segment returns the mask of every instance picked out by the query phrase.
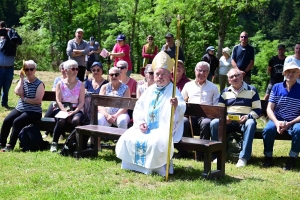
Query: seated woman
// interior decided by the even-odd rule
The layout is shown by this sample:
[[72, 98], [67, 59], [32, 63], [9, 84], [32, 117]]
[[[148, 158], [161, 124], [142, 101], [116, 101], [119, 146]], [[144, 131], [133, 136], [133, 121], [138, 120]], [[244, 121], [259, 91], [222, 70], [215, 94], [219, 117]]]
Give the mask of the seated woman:
[[76, 126], [80, 125], [83, 119], [83, 114], [82, 110], [84, 105], [85, 90], [84, 89], [83, 83], [76, 78], [78, 73], [78, 65], [76, 61], [72, 60], [67, 60], [69, 61], [64, 62], [64, 69], [66, 73], [67, 77], [66, 79], [62, 79], [56, 86], [56, 100], [57, 106], [59, 110], [67, 112], [68, 117], [64, 118], [56, 118], [56, 124], [54, 130], [53, 138], [50, 150], [52, 152], [56, 152], [57, 148], [58, 142], [60, 135], [64, 133], [66, 125], [69, 124], [73, 130]]
[[145, 78], [143, 81], [139, 81], [137, 87], [136, 94], [136, 98], [139, 98], [146, 89], [153, 84], [154, 84], [154, 73], [152, 67], [152, 66], [153, 65], [150, 64], [146, 65], [144, 73], [145, 77]]
[[102, 77], [103, 73], [103, 67], [101, 62], [94, 62], [91, 66], [92, 77], [94, 78], [90, 79], [87, 79], [85, 82], [85, 91], [88, 92], [95, 94], [99, 94], [100, 90], [100, 89], [104, 84], [108, 83], [108, 81]]
[[[12, 110], [4, 120], [1, 130], [0, 143], [1, 148], [4, 148], [0, 151], [4, 152], [13, 150], [17, 142], [20, 131], [26, 126], [40, 120], [42, 116], [42, 110], [41, 105], [42, 99], [44, 95], [45, 89], [43, 82], [38, 79], [35, 75], [37, 65], [33, 60], [29, 60], [24, 62], [23, 70], [20, 71], [20, 80], [17, 85], [14, 91], [16, 95], [20, 96], [20, 98], [15, 109]], [[7, 143], [7, 140], [11, 127], [12, 129], [9, 143]], [[25, 71], [26, 78], [24, 78], [24, 73]]]
[[[126, 129], [130, 119], [127, 113], [127, 109], [119, 108], [105, 107], [99, 106], [98, 109], [99, 110], [98, 115], [98, 125], [106, 126], [110, 126], [113, 124], [120, 128]], [[120, 71], [117, 67], [113, 67], [109, 70], [110, 82], [102, 86], [99, 94], [102, 95], [111, 96], [126, 97], [130, 97], [130, 94], [128, 86], [123, 83], [120, 82]]]
[[126, 61], [122, 60], [118, 61], [116, 66], [120, 71], [120, 81], [128, 86], [130, 90], [130, 96], [136, 96], [136, 92], [137, 82], [133, 79], [128, 76], [127, 75], [128, 67], [128, 63]]
[[[62, 75], [55, 78], [54, 83], [53, 81], [52, 91], [55, 91], [57, 83], [63, 79], [65, 79], [67, 77], [63, 67], [64, 62], [59, 65], [59, 69]], [[54, 112], [54, 110], [56, 102], [51, 102], [44, 116], [44, 117], [53, 118], [57, 113], [58, 112]], [[50, 133], [51, 137], [53, 133], [52, 131], [50, 132], [46, 131], [45, 134], [44, 136], [43, 134], [43, 138], [46, 138]]]

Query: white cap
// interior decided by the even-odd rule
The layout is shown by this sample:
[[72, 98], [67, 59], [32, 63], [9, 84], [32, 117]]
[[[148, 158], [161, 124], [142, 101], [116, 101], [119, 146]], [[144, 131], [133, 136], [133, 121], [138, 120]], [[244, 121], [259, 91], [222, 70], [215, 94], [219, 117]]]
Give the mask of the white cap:
[[299, 66], [300, 67], [296, 62], [295, 62], [294, 61], [284, 64], [283, 72], [281, 73], [283, 73], [287, 70], [293, 69], [297, 69], [300, 70]]
[[84, 32], [83, 29], [79, 28], [77, 28], [76, 33], [79, 32]]

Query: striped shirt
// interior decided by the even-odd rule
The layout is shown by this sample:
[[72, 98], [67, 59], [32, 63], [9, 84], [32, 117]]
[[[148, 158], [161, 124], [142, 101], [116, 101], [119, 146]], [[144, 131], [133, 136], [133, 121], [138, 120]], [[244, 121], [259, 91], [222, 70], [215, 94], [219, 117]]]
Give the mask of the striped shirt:
[[241, 88], [237, 93], [232, 86], [229, 87], [224, 89], [219, 99], [219, 101], [218, 105], [221, 106], [227, 106], [227, 112], [228, 114], [241, 115], [248, 115], [248, 119], [255, 119], [259, 117], [261, 113], [261, 102], [257, 91], [254, 87], [243, 82], [242, 88]]
[[292, 87], [290, 91], [288, 92], [286, 88], [286, 82], [284, 81], [285, 82], [275, 84], [272, 89], [269, 100], [269, 102], [275, 103], [274, 112], [275, 115], [278, 120], [283, 121], [281, 120], [291, 121], [300, 116], [300, 85], [299, 83], [295, 83]]
[[[42, 84], [44, 83], [39, 80], [40, 79], [36, 79], [34, 82], [30, 83], [29, 83], [27, 79], [24, 79], [23, 86], [24, 93], [24, 97], [29, 98], [35, 98], [37, 89], [40, 84], [42, 83]], [[21, 112], [30, 111], [35, 112], [42, 113], [41, 103], [39, 104], [32, 104], [25, 102], [23, 102], [20, 98], [16, 107], [16, 111], [17, 110]]]

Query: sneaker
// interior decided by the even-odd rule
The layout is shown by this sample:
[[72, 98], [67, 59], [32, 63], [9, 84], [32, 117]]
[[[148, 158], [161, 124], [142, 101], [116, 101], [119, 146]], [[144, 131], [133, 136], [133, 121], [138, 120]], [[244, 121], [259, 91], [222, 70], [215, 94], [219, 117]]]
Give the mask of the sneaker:
[[283, 170], [293, 170], [296, 166], [296, 158], [292, 157], [290, 157], [287, 161], [284, 167], [283, 166]]
[[262, 166], [267, 168], [272, 166], [273, 165], [273, 161], [272, 157], [267, 157], [267, 155], [264, 159], [264, 161], [262, 165]]
[[11, 152], [13, 150], [11, 146], [5, 146], [2, 150], [1, 148], [1, 152]]
[[240, 168], [241, 167], [245, 167], [247, 164], [247, 160], [242, 158], [240, 158], [237, 163], [236, 166], [236, 167]]
[[57, 152], [57, 148], [58, 144], [57, 142], [52, 142], [51, 145], [50, 152]]

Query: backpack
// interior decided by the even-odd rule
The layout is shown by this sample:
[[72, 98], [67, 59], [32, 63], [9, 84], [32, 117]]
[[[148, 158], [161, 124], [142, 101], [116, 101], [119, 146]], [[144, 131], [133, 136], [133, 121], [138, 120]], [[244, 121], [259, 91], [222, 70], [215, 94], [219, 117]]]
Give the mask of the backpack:
[[42, 139], [42, 137], [41, 133], [39, 129], [36, 125], [31, 124], [23, 128], [19, 134], [20, 146], [23, 152], [30, 151], [35, 151], [44, 150], [48, 149], [49, 145], [49, 142]]
[[227, 133], [226, 139], [227, 137], [226, 147], [226, 151], [227, 159], [225, 160], [229, 160], [233, 162], [237, 162], [239, 158], [239, 154], [242, 149], [242, 145], [243, 141], [242, 135], [241, 133], [233, 132], [228, 134]]
[[74, 152], [75, 151], [76, 151], [77, 142], [76, 135], [76, 129], [72, 131], [66, 140], [60, 153], [63, 156], [72, 156]]

